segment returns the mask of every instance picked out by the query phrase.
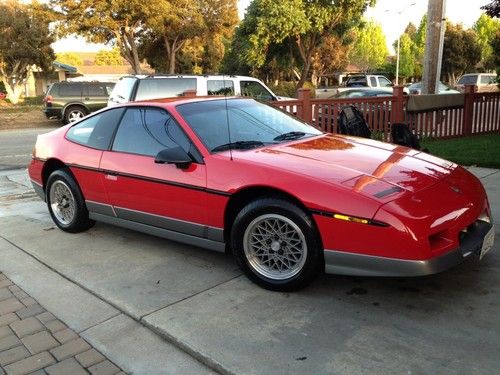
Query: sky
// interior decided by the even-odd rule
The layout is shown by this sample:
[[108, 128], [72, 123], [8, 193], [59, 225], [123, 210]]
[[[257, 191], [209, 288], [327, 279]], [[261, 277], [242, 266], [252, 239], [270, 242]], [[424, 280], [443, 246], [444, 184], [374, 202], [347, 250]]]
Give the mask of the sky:
[[[395, 53], [392, 44], [404, 30], [410, 21], [417, 25], [422, 17], [427, 12], [428, 0], [377, 0], [375, 7], [369, 8], [365, 14], [366, 19], [372, 19], [380, 23], [386, 36], [387, 44], [390, 52]], [[492, 0], [446, 0], [446, 18], [454, 23], [463, 23], [465, 27], [471, 27], [482, 12], [480, 7], [490, 2]], [[55, 42], [52, 46], [56, 52], [67, 52], [71, 51], [88, 52], [94, 52], [104, 48], [110, 48], [101, 44], [94, 44], [86, 43], [83, 38], [75, 37], [71, 37]], [[242, 19], [246, 8], [251, 0], [238, 0], [238, 6], [240, 19]]]

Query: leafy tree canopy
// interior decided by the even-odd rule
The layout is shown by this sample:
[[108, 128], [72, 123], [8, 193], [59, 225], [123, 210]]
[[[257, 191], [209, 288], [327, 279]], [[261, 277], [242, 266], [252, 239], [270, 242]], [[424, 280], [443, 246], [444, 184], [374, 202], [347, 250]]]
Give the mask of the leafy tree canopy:
[[34, 67], [46, 70], [50, 69], [55, 56], [50, 44], [54, 41], [49, 28], [49, 23], [54, 20], [54, 16], [47, 7], [36, 2], [26, 4], [11, 0], [0, 2], [0, 79], [4, 84], [9, 98], [13, 103], [17, 103], [21, 94], [23, 86], [29, 74], [29, 70]]
[[476, 34], [472, 29], [464, 30], [462, 24], [447, 23], [443, 49], [442, 72], [448, 75], [448, 81], [453, 84], [458, 76], [474, 69], [481, 59], [481, 47], [478, 43]]
[[102, 50], [98, 51], [94, 59], [95, 66], [96, 65], [103, 65], [107, 66], [118, 65], [122, 65], [123, 63], [123, 59], [120, 53], [120, 49], [116, 47], [110, 50]]
[[381, 27], [381, 25], [373, 21], [369, 21], [357, 30], [355, 45], [352, 55], [351, 62], [358, 66], [361, 70], [366, 71], [374, 70], [382, 66], [386, 60], [388, 53], [385, 36]]
[[492, 0], [491, 3], [488, 4], [482, 7], [481, 9], [485, 10], [487, 15], [488, 14], [491, 17], [500, 17], [500, 0]]
[[83, 65], [83, 62], [80, 56], [76, 54], [71, 52], [66, 52], [68, 53], [57, 53], [56, 56], [56, 60], [61, 63], [66, 64], [73, 66], [79, 66]]
[[301, 0], [284, 0], [280, 1], [268, 0], [253, 0], [247, 9], [247, 13], [242, 23], [243, 34], [247, 39], [243, 44], [246, 48], [240, 52], [250, 65], [256, 68], [260, 68], [266, 63], [268, 52], [272, 46], [290, 40], [294, 43], [298, 53], [302, 67], [298, 87], [302, 87], [309, 74], [314, 55], [326, 36], [335, 33], [340, 34], [358, 23], [367, 6], [373, 4], [373, 0], [339, 0], [335, 1], [317, 0], [313, 1]]
[[497, 32], [500, 31], [500, 20], [493, 18], [485, 14], [481, 14], [477, 21], [473, 24], [473, 29], [476, 33], [476, 39], [481, 49], [481, 58], [483, 65], [486, 69], [491, 69], [495, 67], [494, 61], [494, 57], [492, 55], [493, 51], [490, 43], [494, 39]]

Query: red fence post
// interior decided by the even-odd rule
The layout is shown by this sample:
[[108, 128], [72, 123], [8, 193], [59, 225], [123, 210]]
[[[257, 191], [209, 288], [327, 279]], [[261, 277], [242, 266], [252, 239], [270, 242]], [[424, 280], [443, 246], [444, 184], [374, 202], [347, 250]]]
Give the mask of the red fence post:
[[392, 104], [391, 111], [391, 124], [404, 122], [405, 117], [404, 110], [404, 86], [393, 86], [393, 96], [396, 96], [395, 100]]
[[464, 92], [464, 99], [463, 122], [463, 136], [467, 136], [472, 134], [473, 117], [474, 103], [474, 99], [475, 85], [466, 85]]
[[303, 120], [308, 123], [312, 123], [312, 107], [310, 95], [310, 89], [307, 89], [301, 88], [297, 90], [297, 99], [302, 102], [302, 112], [301, 117], [299, 114], [299, 117]]

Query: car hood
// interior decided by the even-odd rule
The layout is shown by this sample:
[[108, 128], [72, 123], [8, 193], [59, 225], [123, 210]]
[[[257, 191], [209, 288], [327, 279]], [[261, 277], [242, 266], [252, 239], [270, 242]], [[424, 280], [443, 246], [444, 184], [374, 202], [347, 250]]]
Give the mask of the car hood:
[[410, 148], [362, 138], [333, 135], [322, 135], [313, 138], [246, 151], [237, 152], [238, 158], [289, 171], [341, 186], [383, 201], [403, 192], [415, 192], [433, 185], [450, 174], [458, 166], [453, 163]]

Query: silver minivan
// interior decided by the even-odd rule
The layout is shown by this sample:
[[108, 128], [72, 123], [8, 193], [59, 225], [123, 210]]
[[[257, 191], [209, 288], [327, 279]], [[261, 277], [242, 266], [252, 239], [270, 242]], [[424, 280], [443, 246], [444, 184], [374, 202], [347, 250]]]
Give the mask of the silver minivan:
[[116, 84], [108, 100], [108, 106], [134, 101], [147, 100], [180, 96], [187, 91], [196, 91], [196, 96], [224, 95], [233, 96], [248, 96], [263, 101], [292, 100], [294, 98], [281, 97], [276, 95], [262, 82], [256, 78], [244, 76], [224, 75], [163, 75], [159, 74], [150, 76], [140, 75], [130, 75], [121, 77]]
[[477, 92], [492, 92], [499, 91], [498, 84], [496, 81], [497, 77], [496, 73], [472, 73], [468, 74], [463, 74], [457, 82], [456, 87], [460, 92], [464, 92], [465, 85], [475, 85], [477, 88]]

